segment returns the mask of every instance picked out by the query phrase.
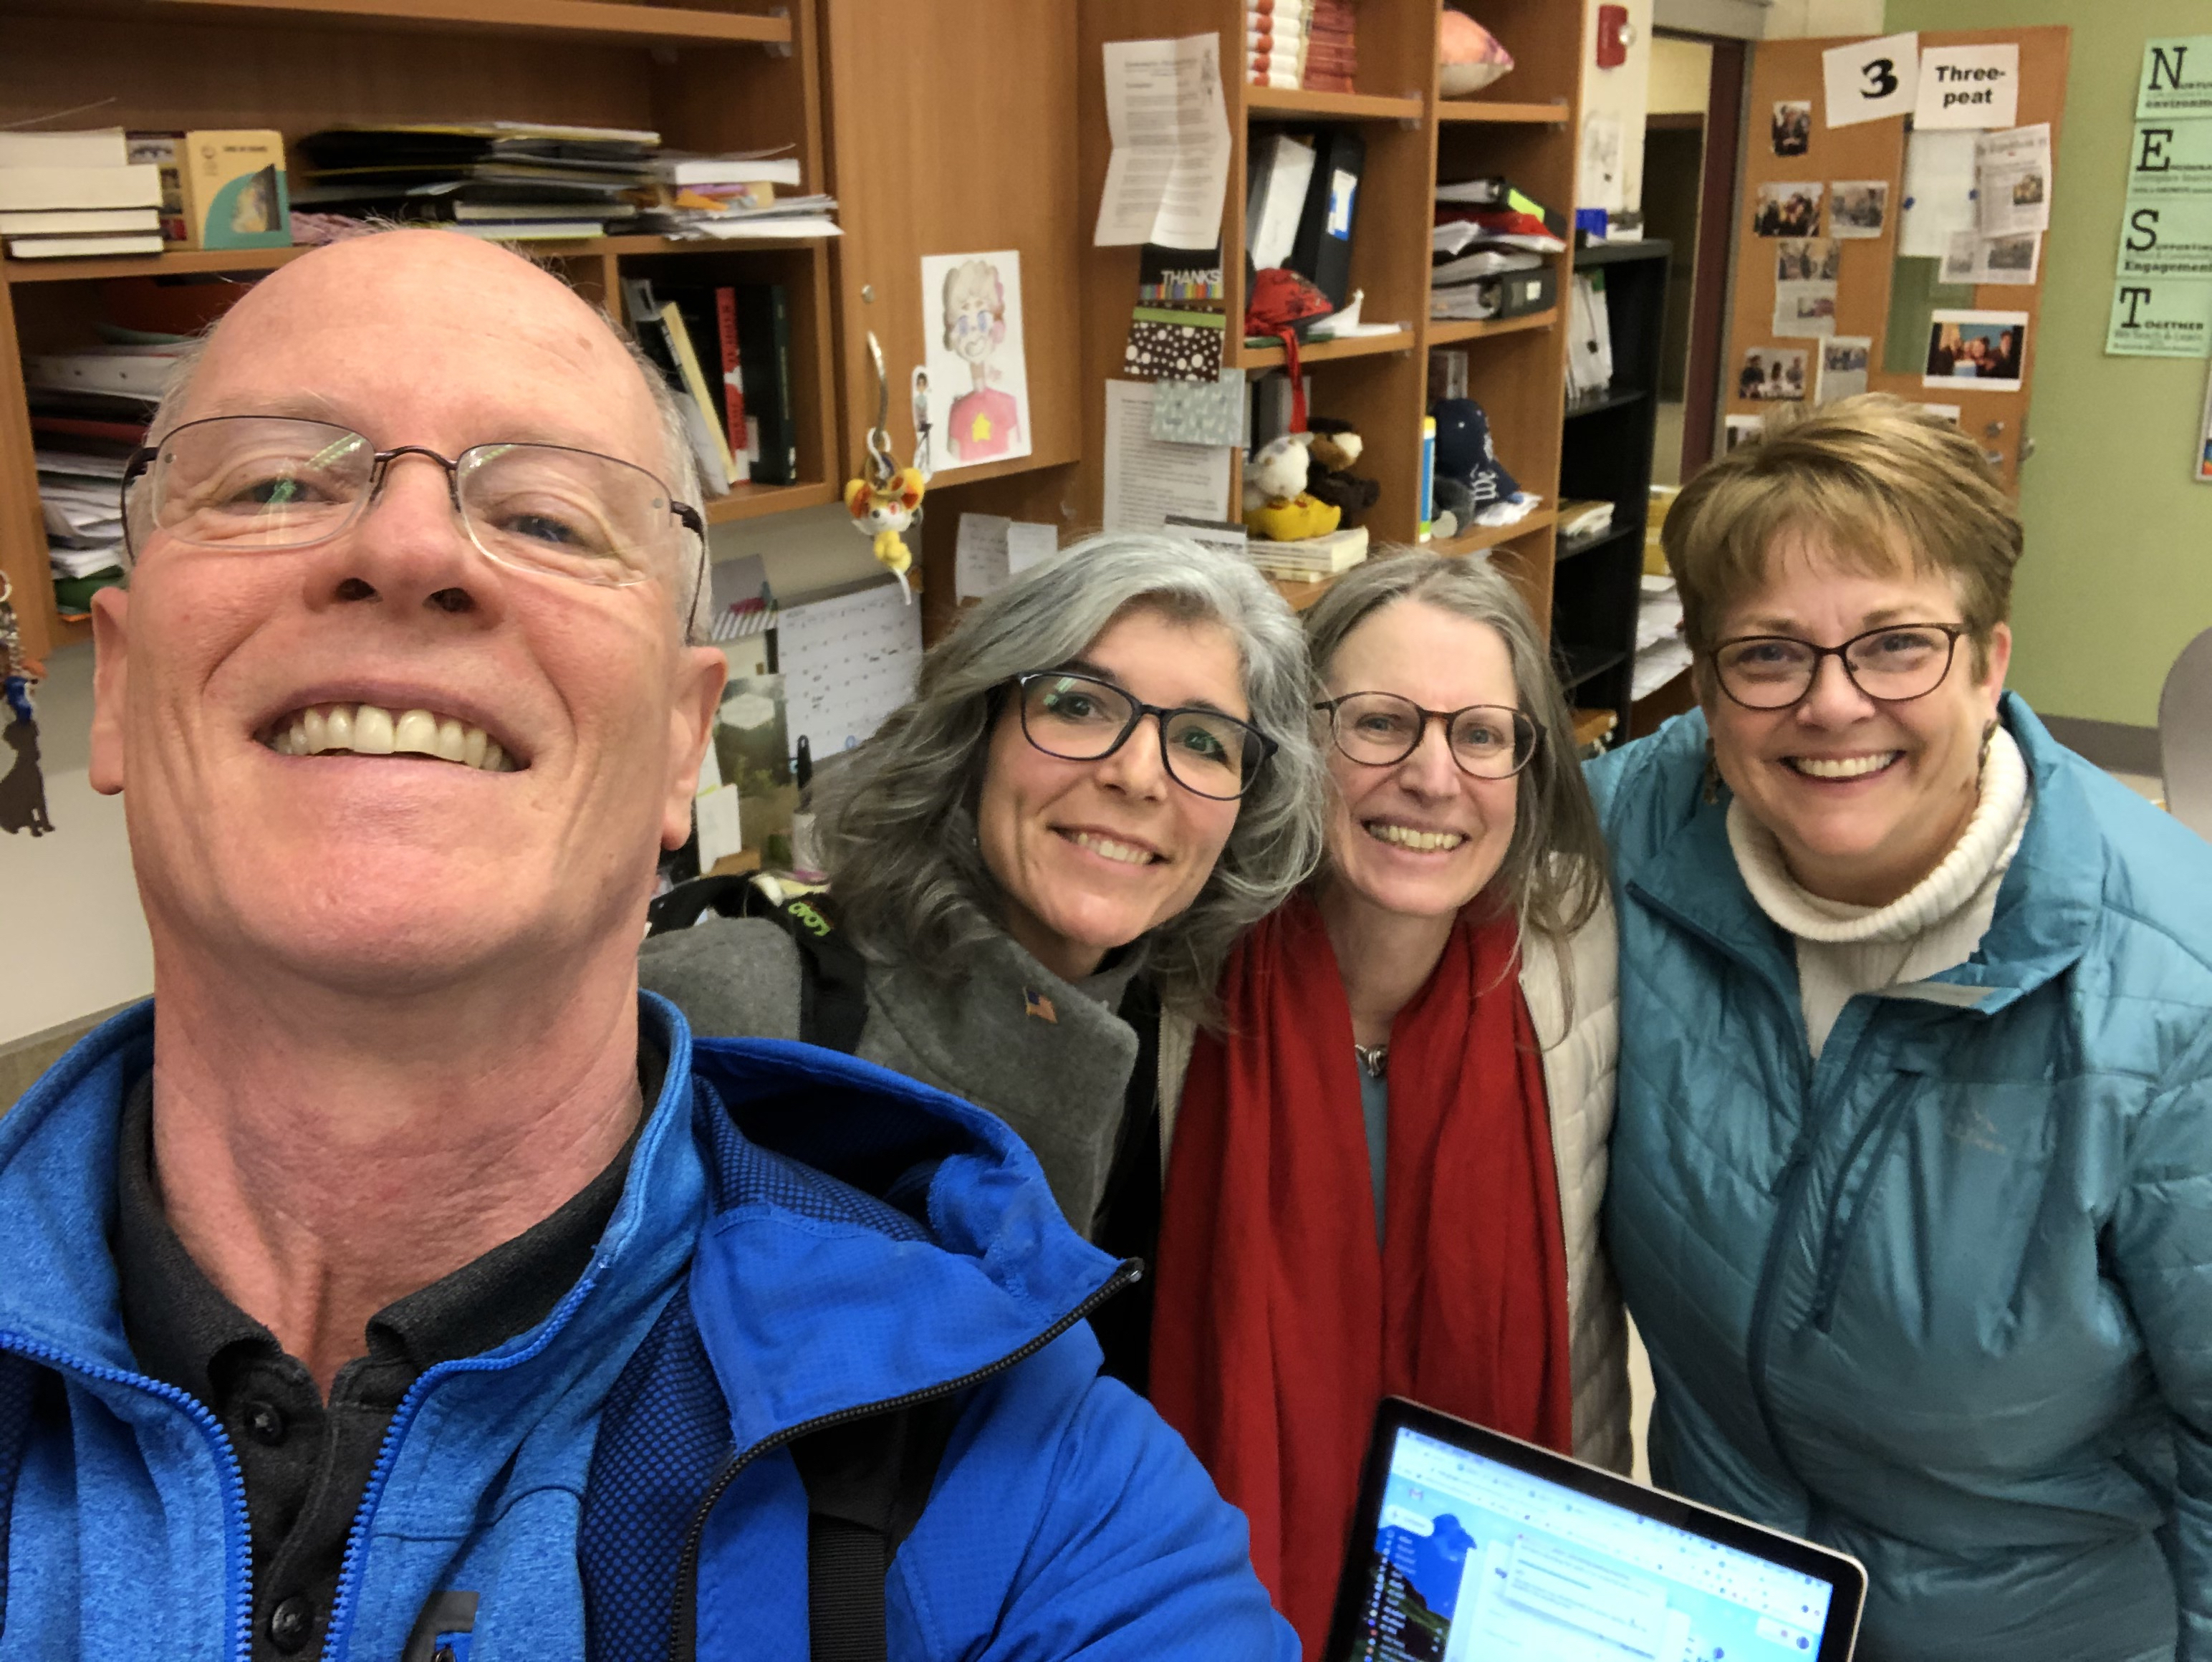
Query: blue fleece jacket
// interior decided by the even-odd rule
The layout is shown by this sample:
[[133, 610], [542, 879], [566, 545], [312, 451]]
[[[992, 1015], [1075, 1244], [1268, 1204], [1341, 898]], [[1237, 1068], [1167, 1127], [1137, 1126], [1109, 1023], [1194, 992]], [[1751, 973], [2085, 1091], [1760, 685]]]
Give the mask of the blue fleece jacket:
[[[682, 1583], [658, 1562], [633, 1586], [587, 1586], [577, 1545], [603, 1408], [648, 1336], [677, 1331], [702, 1353], [721, 1399], [708, 1414], [742, 1468], [705, 1512], [690, 1612], [699, 1658], [806, 1654], [806, 1497], [781, 1439], [809, 1421], [976, 1376], [927, 1508], [892, 1565], [886, 1609], [892, 1658], [1293, 1659], [1297, 1646], [1249, 1568], [1244, 1524], [1149, 1407], [1096, 1372], [1099, 1352], [1079, 1313], [1111, 1280], [1115, 1266], [1066, 1229], [1030, 1154], [995, 1118], [915, 1082], [811, 1047], [759, 1041], [693, 1043], [673, 1007], [647, 995], [642, 1014], [671, 1056], [665, 1085], [640, 1135], [623, 1198], [583, 1278], [544, 1322], [487, 1354], [428, 1369], [398, 1411], [350, 1538], [325, 1658], [400, 1658], [426, 1603], [446, 1590], [478, 1594], [470, 1662], [538, 1662], [608, 1653], [592, 1630], [660, 1630], [653, 1604]], [[140, 1375], [124, 1336], [111, 1251], [118, 1130], [125, 1091], [151, 1065], [151, 1006], [118, 1016], [74, 1049], [0, 1124], [0, 1662], [93, 1655], [210, 1662], [247, 1653], [250, 1564], [240, 1472], [222, 1426], [185, 1394]]]

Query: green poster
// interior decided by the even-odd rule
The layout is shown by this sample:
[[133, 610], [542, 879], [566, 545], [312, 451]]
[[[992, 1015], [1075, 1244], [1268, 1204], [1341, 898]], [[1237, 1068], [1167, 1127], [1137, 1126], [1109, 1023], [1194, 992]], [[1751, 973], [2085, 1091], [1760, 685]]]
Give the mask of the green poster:
[[2144, 198], [2130, 195], [2127, 201], [2120, 235], [2118, 274], [2123, 277], [2212, 277], [2212, 196], [2156, 196]]
[[2127, 191], [2131, 198], [2186, 196], [2212, 197], [2212, 116], [2185, 119], [2166, 118], [2136, 123], [2132, 141]]
[[2212, 355], [2212, 280], [2133, 279], [2123, 278], [2116, 283], [2106, 348], [2108, 355], [2202, 358]]
[[2212, 35], [2148, 40], [2142, 60], [2136, 113], [2139, 121], [2161, 116], [2212, 115]]

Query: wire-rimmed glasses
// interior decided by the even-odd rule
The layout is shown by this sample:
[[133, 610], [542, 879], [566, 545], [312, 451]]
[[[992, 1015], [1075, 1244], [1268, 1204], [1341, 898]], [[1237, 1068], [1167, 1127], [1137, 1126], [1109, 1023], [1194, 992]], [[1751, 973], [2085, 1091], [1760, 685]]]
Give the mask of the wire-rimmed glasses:
[[1015, 677], [1022, 730], [1030, 745], [1046, 754], [1066, 760], [1099, 760], [1118, 751], [1148, 715], [1158, 720], [1163, 762], [1171, 778], [1195, 794], [1215, 800], [1235, 800], [1249, 791], [1277, 744], [1249, 722], [1202, 705], [1168, 708], [1145, 703], [1109, 681], [1070, 671], [1042, 671]]
[[1931, 693], [1947, 677], [1959, 638], [1970, 632], [1966, 625], [1944, 623], [1915, 623], [1886, 625], [1858, 635], [1837, 646], [1823, 647], [1787, 636], [1749, 636], [1722, 641], [1713, 650], [1713, 663], [1722, 690], [1739, 706], [1771, 711], [1794, 707], [1811, 692], [1821, 661], [1832, 655], [1840, 660], [1848, 679], [1865, 697], [1884, 703], [1906, 702]]
[[1449, 712], [1430, 710], [1398, 694], [1362, 691], [1318, 703], [1314, 708], [1328, 713], [1336, 748], [1350, 760], [1369, 766], [1391, 766], [1403, 761], [1419, 747], [1431, 721], [1443, 723], [1454, 762], [1470, 776], [1494, 779], [1510, 777], [1522, 770], [1534, 757], [1540, 732], [1531, 717], [1517, 709], [1480, 703]]
[[135, 557], [155, 532], [197, 547], [248, 552], [311, 547], [342, 534], [369, 510], [398, 458], [421, 456], [445, 471], [450, 498], [472, 544], [497, 564], [602, 587], [628, 587], [647, 581], [695, 535], [703, 562], [706, 529], [701, 515], [643, 467], [594, 452], [544, 442], [497, 442], [473, 446], [450, 460], [420, 446], [380, 451], [363, 435], [339, 425], [306, 418], [242, 415], [208, 417], [184, 423], [128, 459], [123, 481], [125, 537]]

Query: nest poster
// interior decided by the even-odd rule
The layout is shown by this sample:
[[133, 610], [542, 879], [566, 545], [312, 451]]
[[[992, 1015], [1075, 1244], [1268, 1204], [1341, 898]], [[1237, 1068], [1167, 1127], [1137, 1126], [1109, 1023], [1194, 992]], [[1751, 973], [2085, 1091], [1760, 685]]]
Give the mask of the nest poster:
[[931, 425], [944, 447], [936, 464], [939, 471], [1025, 456], [1032, 450], [1024, 344], [1019, 253], [1010, 251], [925, 257], [921, 263]]

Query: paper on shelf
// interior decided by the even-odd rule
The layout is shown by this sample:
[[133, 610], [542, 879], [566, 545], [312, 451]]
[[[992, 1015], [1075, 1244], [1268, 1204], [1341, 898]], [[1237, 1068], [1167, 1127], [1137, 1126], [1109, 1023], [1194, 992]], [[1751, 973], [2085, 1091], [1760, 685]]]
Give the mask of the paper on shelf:
[[1689, 667], [1692, 660], [1691, 649], [1684, 641], [1663, 641], [1637, 654], [1632, 668], [1631, 701], [1641, 699], [1655, 692]]
[[1154, 390], [1152, 383], [1115, 380], [1105, 382], [1106, 410], [1103, 524], [1109, 530], [1159, 530], [1171, 514], [1212, 520], [1223, 516], [1229, 502], [1231, 447], [1167, 443], [1152, 438], [1151, 417]]
[[1171, 247], [1212, 249], [1219, 241], [1231, 146], [1221, 80], [1218, 33], [1176, 39], [1109, 42], [1103, 47], [1107, 116], [1112, 149], [1094, 236], [1097, 246], [1126, 246], [1149, 242]]
[[1009, 575], [1007, 532], [1011, 521], [1005, 517], [969, 512], [961, 514], [957, 531], [955, 563], [956, 600], [981, 599], [1004, 585]]

